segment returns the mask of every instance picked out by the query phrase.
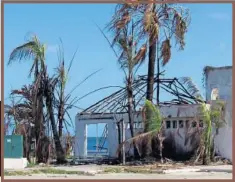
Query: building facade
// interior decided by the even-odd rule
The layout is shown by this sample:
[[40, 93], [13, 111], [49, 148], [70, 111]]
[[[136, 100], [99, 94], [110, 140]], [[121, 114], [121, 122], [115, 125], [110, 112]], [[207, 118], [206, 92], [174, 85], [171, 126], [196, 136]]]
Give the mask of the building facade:
[[205, 75], [205, 83], [206, 95], [206, 99], [208, 103], [214, 100], [219, 99], [225, 101], [225, 117], [226, 125], [219, 129], [219, 132], [217, 136], [216, 134], [215, 141], [215, 145], [216, 153], [217, 153], [223, 157], [228, 159], [232, 161], [232, 66], [226, 66], [224, 67], [206, 67], [204, 71]]
[[[196, 130], [203, 127], [203, 121], [197, 118], [200, 104], [194, 104], [190, 105], [186, 104], [184, 105], [177, 105], [161, 106], [160, 111], [163, 118], [164, 125], [164, 132], [166, 139], [164, 140], [171, 140], [175, 147], [175, 151], [171, 151], [173, 152], [182, 154], [190, 152], [194, 149], [194, 143], [199, 140], [199, 135], [194, 135]], [[75, 153], [75, 157], [82, 158], [87, 158], [87, 125], [92, 124], [102, 123], [106, 123], [108, 129], [107, 133], [108, 151], [108, 155], [111, 157], [117, 157], [118, 141], [118, 133], [117, 122], [123, 119], [125, 123], [125, 139], [131, 138], [131, 135], [128, 120], [128, 113], [122, 113], [110, 114], [112, 113], [100, 114], [101, 113], [93, 114], [86, 113], [82, 114], [78, 114], [76, 117], [76, 126], [75, 147], [74, 145]], [[134, 118], [134, 124], [135, 134], [143, 132], [143, 125], [142, 112], [137, 112]], [[130, 151], [127, 146], [126, 150], [133, 154], [132, 148]]]

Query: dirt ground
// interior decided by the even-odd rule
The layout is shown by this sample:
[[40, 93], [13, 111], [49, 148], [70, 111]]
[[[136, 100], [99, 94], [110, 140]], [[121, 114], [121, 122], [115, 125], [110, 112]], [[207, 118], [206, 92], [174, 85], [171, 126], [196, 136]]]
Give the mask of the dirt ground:
[[122, 173], [102, 174], [98, 174], [94, 176], [66, 175], [49, 175], [41, 176], [43, 175], [25, 176], [7, 176], [3, 178], [6, 179], [232, 179], [232, 173], [221, 173], [223, 172], [218, 173], [214, 173], [210, 172], [211, 173], [199, 172], [186, 172], [188, 173], [184, 173], [164, 174], [138, 174]]
[[[94, 175], [83, 175], [75, 174], [77, 175], [71, 174], [34, 174], [27, 176], [5, 176], [4, 179], [232, 179], [232, 165], [210, 166], [193, 166], [183, 167], [176, 169], [170, 169], [164, 170], [164, 174], [150, 173], [146, 174], [140, 173], [130, 173], [122, 172], [114, 173], [114, 172], [102, 174], [100, 172], [108, 168], [110, 169], [110, 166], [88, 165], [83, 165], [79, 166], [67, 166], [53, 167], [53, 169], [71, 171], [80, 171], [87, 172]], [[23, 171], [32, 169], [29, 168]]]

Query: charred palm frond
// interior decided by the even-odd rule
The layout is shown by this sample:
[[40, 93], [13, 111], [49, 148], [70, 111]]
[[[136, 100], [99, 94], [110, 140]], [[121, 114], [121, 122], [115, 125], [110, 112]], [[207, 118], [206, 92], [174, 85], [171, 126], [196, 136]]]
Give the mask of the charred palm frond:
[[[147, 94], [146, 98], [152, 101], [153, 95], [153, 89], [155, 69], [155, 62], [157, 59], [157, 71], [160, 75], [160, 67], [159, 62], [161, 62], [164, 67], [169, 61], [171, 56], [171, 48], [170, 44], [168, 40], [175, 40], [176, 44], [180, 50], [183, 50], [185, 46], [185, 35], [189, 26], [190, 22], [190, 17], [189, 10], [180, 6], [173, 4], [161, 4], [149, 3], [143, 4], [137, 3], [132, 4], [124, 3], [116, 6], [115, 12], [111, 20], [107, 26], [108, 30], [113, 33], [112, 45], [118, 42], [120, 36], [122, 32], [131, 21], [137, 30], [136, 34], [137, 36], [137, 47], [140, 42], [140, 40], [148, 42], [149, 51], [149, 60], [148, 79]], [[160, 88], [158, 84], [157, 91], [157, 103], [159, 101]], [[162, 45], [162, 47], [159, 51], [159, 45]]]
[[151, 4], [150, 4], [146, 6], [146, 8], [145, 12], [143, 16], [143, 27], [142, 31], [148, 33], [148, 35], [152, 41], [155, 40], [157, 40], [159, 38], [159, 34], [160, 30], [159, 23], [158, 15], [155, 11], [155, 5]]
[[197, 98], [202, 100], [202, 97], [199, 90], [196, 85], [195, 85], [190, 77], [181, 77], [179, 80], [182, 84], [186, 85], [187, 89], [187, 90], [189, 93]]
[[170, 41], [171, 40], [167, 39], [166, 40], [162, 42], [161, 49], [162, 67], [163, 66], [165, 66], [169, 61], [171, 57], [171, 48]]
[[180, 46], [178, 47], [182, 50], [184, 49], [185, 43], [185, 39], [184, 37], [187, 30], [187, 26], [186, 22], [178, 12], [177, 14], [176, 12], [174, 21], [175, 23], [175, 36], [177, 43], [179, 43]]
[[140, 39], [144, 39], [149, 38], [161, 40], [162, 36], [164, 37], [164, 40], [169, 39], [175, 38], [176, 43], [179, 45], [179, 49], [183, 49], [185, 45], [185, 39], [184, 37], [188, 29], [190, 22], [190, 14], [188, 9], [178, 5], [174, 4], [155, 4], [151, 3], [147, 4], [131, 4], [123, 3], [125, 4], [120, 4], [116, 6], [115, 13], [111, 20], [107, 26], [108, 30], [114, 33], [114, 37], [113, 42], [116, 42], [117, 38], [120, 34], [121, 30], [132, 21], [138, 30], [137, 34]]

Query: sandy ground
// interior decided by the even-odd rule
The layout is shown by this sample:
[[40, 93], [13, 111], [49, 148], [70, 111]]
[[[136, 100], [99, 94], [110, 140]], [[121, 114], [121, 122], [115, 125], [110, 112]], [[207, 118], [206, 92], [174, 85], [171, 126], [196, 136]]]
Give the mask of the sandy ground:
[[[166, 174], [147, 174], [127, 173], [95, 174], [95, 176], [73, 175], [63, 175], [43, 174], [39, 174], [31, 176], [5, 176], [4, 179], [232, 179], [232, 165], [225, 165], [221, 166], [202, 166], [190, 167], [173, 170], [165, 170]], [[107, 166], [85, 165], [81, 165], [83, 166], [65, 167], [67, 166], [60, 167], [56, 167], [54, 168], [66, 170], [72, 171], [70, 170], [82, 171], [91, 172], [89, 173], [100, 171], [102, 167], [103, 168], [107, 167]]]

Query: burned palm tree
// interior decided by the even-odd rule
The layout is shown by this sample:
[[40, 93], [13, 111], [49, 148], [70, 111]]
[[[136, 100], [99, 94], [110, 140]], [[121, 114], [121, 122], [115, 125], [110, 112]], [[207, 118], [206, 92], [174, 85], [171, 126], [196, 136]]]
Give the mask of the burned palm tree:
[[[12, 100], [12, 104], [4, 106], [5, 110], [4, 109], [5, 115], [9, 121], [13, 121], [14, 125], [13, 133], [16, 134], [20, 134], [23, 136], [24, 140], [23, 144], [24, 146], [24, 155], [30, 162], [30, 156], [31, 148], [30, 148], [32, 140], [35, 136], [34, 135], [34, 118], [32, 114], [32, 86], [28, 85], [30, 86], [23, 86], [21, 89], [17, 90], [13, 90], [11, 93]], [[20, 98], [17, 103], [14, 101], [15, 96], [20, 96]]]
[[[112, 43], [114, 44], [110, 44], [114, 51], [116, 55], [118, 55], [115, 50], [116, 47], [120, 53], [118, 57], [118, 62], [125, 75], [126, 89], [128, 100], [127, 108], [129, 121], [130, 126], [131, 136], [134, 137], [134, 112], [135, 114], [134, 99], [133, 90], [132, 86], [134, 81], [135, 75], [139, 67], [143, 62], [145, 59], [147, 47], [146, 43], [143, 43], [139, 48], [138, 45], [138, 41], [136, 37], [136, 28], [134, 24], [132, 23], [128, 23], [130, 24], [126, 24], [124, 28], [120, 31], [119, 35], [115, 37], [115, 42]], [[138, 152], [134, 143], [134, 151], [136, 157], [138, 156]]]
[[[70, 109], [75, 106], [74, 105], [76, 102], [75, 98], [72, 99], [72, 101], [70, 101], [71, 97], [71, 91], [70, 93], [66, 95], [65, 92], [67, 82], [69, 73], [71, 69], [73, 61], [75, 57], [77, 50], [74, 54], [69, 64], [68, 70], [67, 68], [66, 70], [65, 64], [64, 53], [62, 41], [61, 42], [61, 46], [59, 46], [58, 55], [59, 65], [56, 69], [56, 74], [58, 81], [56, 85], [56, 93], [55, 93], [57, 96], [55, 102], [55, 107], [57, 111], [58, 127], [58, 131], [60, 139], [61, 138], [63, 134], [62, 133], [64, 125], [70, 125], [70, 123], [72, 123], [72, 120], [69, 114], [68, 113], [68, 109]], [[70, 122], [66, 121], [65, 117], [66, 113], [69, 118], [70, 118], [71, 122]]]
[[[190, 18], [188, 9], [172, 4], [157, 4], [153, 3], [145, 4], [136, 4], [126, 3], [117, 5], [114, 15], [111, 21], [108, 25], [110, 31], [114, 32], [115, 36], [112, 42], [116, 42], [117, 38], [120, 34], [122, 30], [129, 22], [134, 21], [135, 26], [137, 27], [139, 40], [140, 39], [148, 40], [149, 53], [148, 70], [148, 77], [147, 94], [146, 99], [152, 101], [153, 97], [153, 89], [155, 69], [155, 61], [157, 55], [157, 68], [158, 78], [159, 80], [160, 66], [160, 62], [162, 62], [162, 66], [165, 66], [169, 61], [171, 57], [171, 45], [174, 38], [176, 45], [179, 45], [179, 49], [183, 51], [185, 44], [185, 39], [184, 37], [189, 25]], [[159, 95], [160, 91], [159, 82], [158, 80], [157, 93], [157, 103], [159, 103]]]
[[[44, 109], [44, 98], [47, 108], [47, 112], [52, 126], [53, 132], [55, 139], [55, 144], [58, 156], [57, 157], [59, 163], [64, 161], [64, 153], [58, 138], [53, 108], [54, 93], [54, 85], [56, 81], [55, 79], [48, 78], [45, 62], [45, 45], [40, 42], [36, 36], [34, 36], [26, 43], [14, 49], [10, 55], [9, 64], [16, 60], [33, 60], [33, 62], [29, 76], [34, 71], [33, 93], [32, 98], [32, 115], [34, 120], [35, 128], [35, 135], [37, 146], [38, 151], [38, 146], [42, 146], [44, 143], [40, 143], [40, 139], [45, 138], [45, 130], [44, 126], [45, 120]], [[38, 157], [38, 163], [43, 158]]]
[[55, 77], [50, 78], [46, 73], [46, 76], [43, 81], [43, 94], [45, 98], [45, 102], [47, 110], [48, 116], [49, 117], [52, 129], [53, 137], [55, 145], [57, 161], [57, 163], [65, 163], [65, 153], [61, 144], [58, 132], [56, 125], [56, 122], [54, 110], [54, 106], [53, 104], [55, 100], [54, 90], [58, 81], [59, 80]]
[[8, 64], [10, 64], [14, 62], [15, 61], [30, 60], [32, 61], [32, 65], [29, 74], [30, 77], [32, 73], [34, 70], [34, 80], [33, 87], [34, 91], [32, 96], [33, 100], [32, 110], [34, 119], [35, 127], [36, 143], [38, 143], [40, 139], [40, 135], [44, 132], [43, 129], [44, 129], [43, 125], [44, 121], [43, 110], [43, 98], [42, 91], [40, 85], [42, 81], [42, 77], [41, 72], [44, 72], [45, 68], [45, 45], [41, 43], [37, 37], [33, 36], [24, 44], [17, 47], [11, 52]]

